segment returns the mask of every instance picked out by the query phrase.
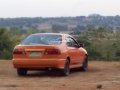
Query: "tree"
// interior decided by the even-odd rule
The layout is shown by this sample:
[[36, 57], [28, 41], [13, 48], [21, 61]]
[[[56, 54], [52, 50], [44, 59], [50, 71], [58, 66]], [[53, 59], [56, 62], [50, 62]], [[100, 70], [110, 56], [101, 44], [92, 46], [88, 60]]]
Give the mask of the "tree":
[[12, 56], [12, 51], [15, 44], [15, 43], [14, 39], [11, 39], [13, 35], [11, 35], [11, 33], [7, 30], [4, 28], [0, 28], [0, 58], [3, 59], [10, 59]]

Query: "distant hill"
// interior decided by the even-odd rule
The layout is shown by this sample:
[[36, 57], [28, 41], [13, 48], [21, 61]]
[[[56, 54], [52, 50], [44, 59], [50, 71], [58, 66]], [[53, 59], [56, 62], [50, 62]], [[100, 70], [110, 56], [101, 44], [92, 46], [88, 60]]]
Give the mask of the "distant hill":
[[67, 32], [65, 33], [70, 32], [71, 32], [75, 31], [74, 32], [87, 30], [91, 28], [96, 28], [103, 27], [107, 29], [108, 30], [120, 30], [120, 17], [119, 15], [113, 16], [103, 16], [96, 14], [91, 14], [93, 15], [85, 16], [68, 17], [64, 17], [48, 18], [37, 17], [33, 18], [25, 18], [27, 17], [21, 18], [0, 18], [0, 27], [16, 27], [21, 29], [22, 30], [28, 30], [28, 28], [35, 28], [35, 29], [40, 31], [41, 32]]

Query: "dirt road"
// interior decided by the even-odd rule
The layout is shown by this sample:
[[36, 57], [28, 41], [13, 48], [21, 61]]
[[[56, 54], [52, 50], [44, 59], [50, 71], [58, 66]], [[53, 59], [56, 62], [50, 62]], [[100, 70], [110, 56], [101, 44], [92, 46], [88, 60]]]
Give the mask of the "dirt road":
[[0, 90], [120, 90], [120, 62], [113, 62], [93, 61], [89, 62], [89, 70], [86, 72], [80, 72], [76, 70], [72, 70], [70, 76], [66, 77], [61, 76], [58, 74], [57, 74], [58, 72], [53, 71], [49, 72], [33, 71], [28, 72], [28, 75], [23, 77], [21, 77], [16, 74], [16, 70], [13, 67], [11, 61], [6, 61], [0, 60]]

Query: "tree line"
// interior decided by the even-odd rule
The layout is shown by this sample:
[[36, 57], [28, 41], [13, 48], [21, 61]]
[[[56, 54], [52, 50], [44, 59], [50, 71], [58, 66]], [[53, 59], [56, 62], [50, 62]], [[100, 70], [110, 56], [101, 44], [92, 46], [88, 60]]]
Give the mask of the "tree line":
[[61, 30], [72, 31], [70, 30], [75, 31], [81, 31], [86, 30], [90, 28], [93, 28], [104, 27], [109, 30], [114, 30], [112, 29], [120, 30], [120, 17], [119, 15], [113, 16], [104, 16], [96, 14], [93, 14], [88, 16], [83, 16], [69, 17], [65, 17], [45, 18], [40, 17], [30, 18], [25, 18], [27, 17], [21, 18], [0, 18], [0, 27], [9, 27], [7, 28], [15, 27], [19, 28], [24, 31], [23, 32], [29, 28], [30, 27], [34, 28], [40, 31], [45, 31], [47, 26], [48, 27], [50, 27], [46, 29], [52, 29], [57, 32]]
[[[89, 55], [89, 60], [105, 60], [109, 61], [114, 60], [120, 60], [120, 31], [109, 31], [105, 28], [99, 27], [101, 28], [93, 29], [88, 29], [88, 30], [76, 33], [71, 34], [74, 35], [79, 43], [84, 43]], [[25, 38], [30, 34], [35, 33], [37, 33], [37, 31], [31, 28], [25, 32], [21, 32], [21, 30], [19, 29], [15, 29], [13, 32], [13, 29], [11, 30], [4, 28], [0, 28], [0, 59], [9, 59], [9, 61], [12, 57], [12, 53], [14, 46], [18, 44]]]

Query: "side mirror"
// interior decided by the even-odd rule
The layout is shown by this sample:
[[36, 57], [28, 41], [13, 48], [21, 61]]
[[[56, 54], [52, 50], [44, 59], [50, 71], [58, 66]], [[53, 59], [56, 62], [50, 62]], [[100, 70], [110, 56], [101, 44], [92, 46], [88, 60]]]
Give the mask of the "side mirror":
[[84, 44], [82, 43], [78, 44], [81, 46], [79, 47], [84, 47]]

